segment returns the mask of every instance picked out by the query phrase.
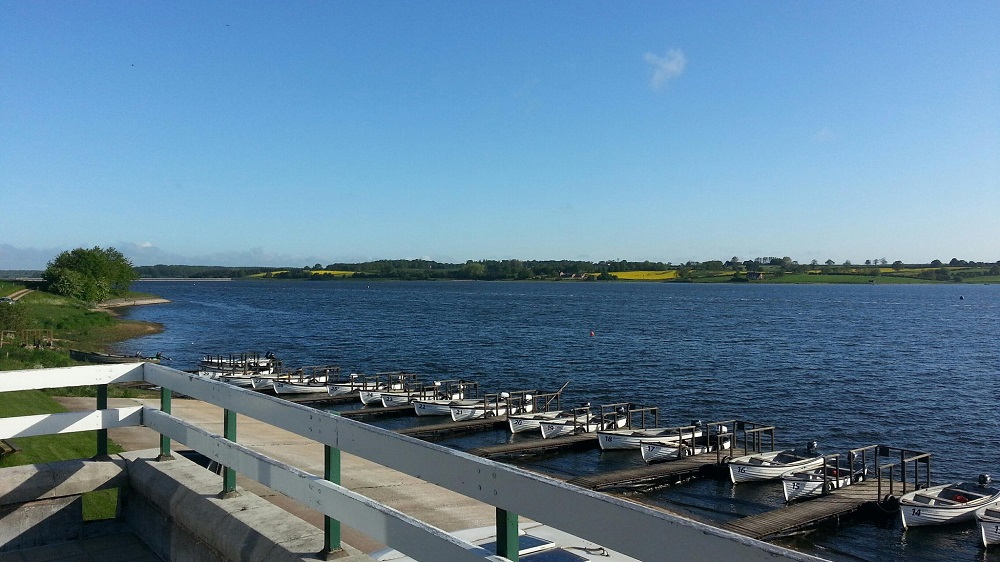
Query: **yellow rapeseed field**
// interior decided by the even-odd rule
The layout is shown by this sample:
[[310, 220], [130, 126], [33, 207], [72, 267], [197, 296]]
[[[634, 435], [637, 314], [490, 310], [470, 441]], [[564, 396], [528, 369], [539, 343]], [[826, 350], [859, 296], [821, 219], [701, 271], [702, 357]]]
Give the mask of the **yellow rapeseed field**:
[[610, 273], [619, 279], [624, 280], [649, 281], [666, 280], [677, 279], [677, 270], [669, 270], [667, 271], [640, 271], [618, 272], [612, 272]]

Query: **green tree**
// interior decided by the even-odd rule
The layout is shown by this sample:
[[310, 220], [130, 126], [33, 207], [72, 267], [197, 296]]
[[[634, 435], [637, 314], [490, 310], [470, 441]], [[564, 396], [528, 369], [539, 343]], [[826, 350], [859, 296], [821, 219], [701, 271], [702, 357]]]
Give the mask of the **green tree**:
[[91, 249], [78, 248], [71, 251], [63, 252], [49, 262], [43, 276], [49, 291], [66, 296], [70, 296], [88, 302], [100, 302], [112, 296], [119, 296], [127, 293], [132, 283], [138, 276], [130, 261], [115, 248], [106, 248], [95, 247]]

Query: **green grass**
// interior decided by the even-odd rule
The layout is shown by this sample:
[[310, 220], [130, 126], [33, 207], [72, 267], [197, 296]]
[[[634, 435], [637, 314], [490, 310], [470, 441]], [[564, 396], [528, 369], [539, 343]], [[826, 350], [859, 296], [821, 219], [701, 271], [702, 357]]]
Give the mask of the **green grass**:
[[[92, 457], [97, 454], [97, 431], [92, 431], [19, 438], [10, 440], [20, 448], [18, 452], [4, 456], [0, 461], [0, 468]], [[8, 417], [57, 413], [67, 411], [49, 395], [41, 391], [32, 390], [0, 393], [0, 417]], [[87, 521], [114, 518], [117, 511], [119, 492], [116, 488], [83, 494], [83, 519]], [[108, 452], [113, 454], [124, 450], [114, 442], [108, 441]]]

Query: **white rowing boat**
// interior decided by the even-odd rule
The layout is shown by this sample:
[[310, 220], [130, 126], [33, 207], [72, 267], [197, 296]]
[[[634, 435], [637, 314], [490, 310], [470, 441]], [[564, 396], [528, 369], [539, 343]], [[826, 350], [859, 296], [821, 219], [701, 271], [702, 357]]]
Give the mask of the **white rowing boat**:
[[600, 415], [592, 413], [590, 405], [564, 412], [563, 416], [550, 420], [540, 422], [540, 428], [543, 438], [547, 439], [580, 433], [587, 433], [603, 429], [611, 429], [624, 427], [628, 421], [628, 411], [623, 405], [614, 405], [610, 406], [602, 406]]
[[756, 453], [734, 458], [729, 461], [728, 466], [731, 480], [734, 484], [747, 481], [759, 481], [780, 478], [782, 474], [795, 470], [806, 470], [821, 467], [824, 462], [824, 457], [815, 451], [815, 442], [811, 442], [805, 453], [794, 450], [784, 450]]
[[904, 529], [915, 526], [944, 524], [970, 520], [975, 517], [975, 513], [979, 508], [1000, 506], [1000, 489], [990, 486], [990, 475], [982, 474], [977, 482], [960, 482], [935, 486], [907, 493], [900, 497], [899, 501], [901, 518]]
[[818, 468], [807, 470], [795, 470], [787, 472], [781, 476], [785, 501], [789, 502], [823, 495], [825, 486], [827, 492], [848, 486], [853, 483], [864, 480], [867, 473], [867, 467], [859, 466], [852, 470], [830, 464]]
[[528, 431], [539, 430], [541, 422], [550, 421], [563, 415], [565, 411], [559, 410], [554, 411], [540, 412], [528, 412], [520, 414], [508, 414], [507, 419], [511, 433], [519, 433]]
[[340, 368], [336, 366], [308, 366], [277, 375], [272, 382], [272, 388], [277, 395], [298, 394], [307, 394], [328, 393], [327, 385], [339, 376]]
[[991, 545], [1000, 544], [1000, 507], [992, 506], [989, 506], [976, 509], [975, 516], [980, 530], [980, 534], [984, 546], [987, 547]]
[[[676, 435], [641, 441], [640, 453], [644, 461], [648, 464], [679, 459], [688, 456], [716, 451], [717, 449], [728, 450], [731, 446], [731, 439], [729, 435], [720, 436], [714, 433], [705, 439], [699, 439], [702, 435], [701, 430], [696, 430], [692, 438], [678, 439]], [[726, 433], [726, 429], [723, 425], [721, 433]]]
[[413, 373], [395, 372], [386, 372], [384, 373], [377, 373], [372, 376], [365, 377], [359, 390], [359, 397], [362, 403], [367, 406], [382, 406], [381, 393], [386, 392], [399, 391], [414, 383], [416, 380], [417, 375]]
[[528, 391], [502, 392], [498, 394], [486, 395], [483, 400], [477, 401], [473, 404], [458, 404], [450, 407], [450, 413], [453, 421], [461, 421], [513, 414], [532, 412], [534, 408], [533, 399], [535, 390]]

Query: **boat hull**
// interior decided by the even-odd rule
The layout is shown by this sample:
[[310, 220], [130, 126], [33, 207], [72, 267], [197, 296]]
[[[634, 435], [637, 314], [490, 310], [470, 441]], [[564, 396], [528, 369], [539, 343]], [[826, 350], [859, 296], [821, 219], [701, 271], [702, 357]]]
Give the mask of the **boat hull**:
[[274, 380], [273, 385], [274, 392], [279, 395], [325, 393], [329, 392], [325, 383], [297, 383]]
[[[676, 441], [678, 437], [678, 430], [648, 429], [615, 429], [611, 430], [597, 430], [599, 444], [602, 450], [639, 450], [642, 446], [644, 440], [656, 440], [671, 439]], [[701, 437], [703, 433], [700, 429], [695, 431], [684, 431], [683, 435], [685, 439]]]
[[804, 471], [821, 467], [825, 463], [822, 456], [804, 459], [786, 463], [772, 461], [776, 456], [787, 451], [780, 451], [775, 453], [749, 455], [731, 460], [728, 466], [731, 482], [735, 484], [741, 482], [770, 480], [779, 478], [784, 474], [790, 471]]
[[533, 414], [529, 413], [523, 414], [514, 414], [508, 415], [508, 425], [512, 433], [520, 433], [530, 431], [540, 431], [540, 425], [546, 421], [551, 420], [563, 415], [563, 411], [552, 411], [550, 412], [541, 412]]
[[[797, 471], [791, 471], [781, 476], [784, 495], [786, 502], [805, 499], [822, 495], [824, 485], [823, 468], [807, 472]], [[854, 475], [847, 474], [833, 477], [827, 479], [829, 490], [839, 489], [850, 485], [854, 480]], [[858, 474], [858, 478], [862, 480], [865, 476]]]
[[[945, 499], [939, 494], [945, 494], [948, 489], [963, 497], [969, 490], [960, 488], [963, 483], [937, 486], [904, 494], [899, 501], [901, 519], [904, 529], [917, 526], [951, 524], [974, 519], [976, 511], [981, 508], [1000, 506], [1000, 490], [992, 488], [983, 488], [994, 493], [966, 501], [957, 501]], [[973, 487], [972, 483], [963, 485]]]
[[1000, 508], [996, 507], [981, 507], [974, 513], [980, 530], [980, 534], [984, 548], [993, 545], [1000, 544]]

